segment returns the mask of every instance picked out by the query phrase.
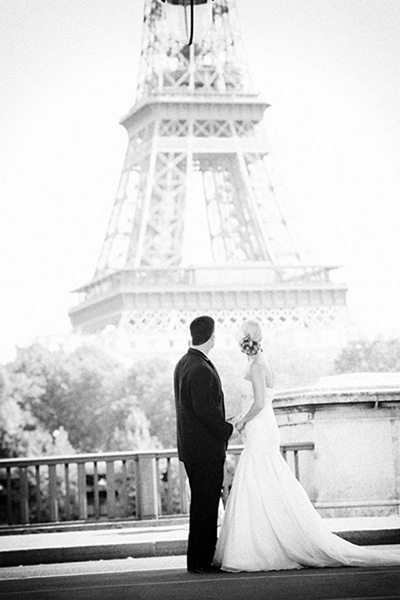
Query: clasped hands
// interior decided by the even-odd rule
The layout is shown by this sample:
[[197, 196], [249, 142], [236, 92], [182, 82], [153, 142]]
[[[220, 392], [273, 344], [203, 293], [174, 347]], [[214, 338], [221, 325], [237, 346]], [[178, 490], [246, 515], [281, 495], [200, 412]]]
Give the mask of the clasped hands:
[[233, 425], [234, 429], [234, 431], [231, 437], [237, 437], [243, 430], [245, 426], [245, 422], [243, 420], [240, 416], [234, 416], [236, 417], [231, 417], [227, 420]]

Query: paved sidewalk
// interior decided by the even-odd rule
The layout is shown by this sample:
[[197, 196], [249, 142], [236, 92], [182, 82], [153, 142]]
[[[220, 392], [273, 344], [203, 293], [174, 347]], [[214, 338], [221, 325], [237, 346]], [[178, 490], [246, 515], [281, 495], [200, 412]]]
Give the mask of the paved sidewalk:
[[[117, 527], [94, 528], [83, 530], [41, 533], [26, 533], [0, 536], [0, 566], [5, 567], [13, 566], [118, 559], [125, 558], [143, 558], [181, 555], [186, 553], [188, 525], [181, 520], [175, 523], [172, 519], [166, 523], [154, 526], [154, 522], [148, 525], [135, 523], [135, 527], [125, 523]], [[325, 519], [331, 530], [352, 542], [362, 545], [391, 544], [400, 544], [400, 517], [394, 517], [331, 519]]]

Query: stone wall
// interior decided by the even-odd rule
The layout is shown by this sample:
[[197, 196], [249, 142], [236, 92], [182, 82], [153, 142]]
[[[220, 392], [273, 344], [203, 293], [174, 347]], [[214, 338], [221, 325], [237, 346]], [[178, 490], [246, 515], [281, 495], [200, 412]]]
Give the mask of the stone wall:
[[400, 502], [400, 373], [361, 373], [322, 378], [314, 387], [280, 392], [275, 395], [274, 407], [281, 434], [281, 443], [313, 442], [315, 446], [314, 452], [301, 452], [299, 456], [301, 480], [315, 506], [323, 517], [376, 516], [399, 514]]

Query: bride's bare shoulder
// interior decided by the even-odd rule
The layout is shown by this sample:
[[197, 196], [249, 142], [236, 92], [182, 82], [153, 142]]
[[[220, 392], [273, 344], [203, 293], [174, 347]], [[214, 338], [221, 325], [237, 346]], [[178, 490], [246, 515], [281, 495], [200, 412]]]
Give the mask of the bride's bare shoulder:
[[260, 353], [256, 355], [256, 358], [252, 362], [249, 369], [250, 373], [254, 374], [254, 376], [261, 376], [265, 379], [267, 387], [273, 387], [273, 377], [272, 368], [269, 359], [262, 353]]
[[265, 359], [259, 354], [257, 354], [251, 362], [249, 366], [249, 373], [255, 375], [262, 375], [266, 372], [267, 366]]

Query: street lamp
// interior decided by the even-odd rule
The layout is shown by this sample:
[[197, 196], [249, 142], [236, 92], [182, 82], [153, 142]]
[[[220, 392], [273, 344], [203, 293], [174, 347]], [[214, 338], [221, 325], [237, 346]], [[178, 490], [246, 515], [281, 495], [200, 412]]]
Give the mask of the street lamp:
[[212, 21], [212, 0], [161, 0], [164, 4], [167, 19], [169, 23], [171, 34], [176, 40], [189, 46], [193, 43], [200, 43], [210, 28]]

